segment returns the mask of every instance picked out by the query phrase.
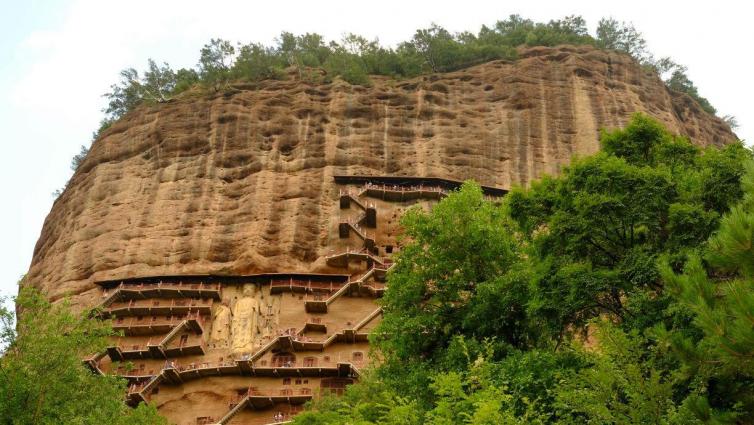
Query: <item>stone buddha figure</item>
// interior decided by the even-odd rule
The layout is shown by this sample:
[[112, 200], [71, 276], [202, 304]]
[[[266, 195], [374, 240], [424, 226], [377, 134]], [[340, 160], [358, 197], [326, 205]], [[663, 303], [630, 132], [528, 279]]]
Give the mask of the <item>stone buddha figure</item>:
[[258, 327], [260, 323], [261, 309], [261, 292], [255, 284], [245, 284], [242, 290], [242, 297], [237, 301], [233, 307], [231, 327], [231, 351], [233, 355], [248, 354], [252, 352], [259, 332]]

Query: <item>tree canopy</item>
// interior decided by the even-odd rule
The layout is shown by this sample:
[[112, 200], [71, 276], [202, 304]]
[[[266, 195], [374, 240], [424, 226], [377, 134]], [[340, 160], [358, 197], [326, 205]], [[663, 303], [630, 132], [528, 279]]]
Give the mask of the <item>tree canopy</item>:
[[103, 351], [106, 346], [108, 337], [114, 335], [109, 323], [91, 319], [85, 314], [74, 313], [66, 302], [53, 305], [35, 290], [24, 286], [15, 300], [19, 318], [15, 324], [13, 314], [0, 303], [0, 417], [0, 423], [17, 425], [60, 424], [136, 424], [151, 425], [168, 424], [158, 415], [155, 406], [141, 404], [135, 410], [125, 405], [126, 381], [118, 377], [95, 375], [83, 365], [82, 359], [94, 353]]
[[740, 144], [700, 149], [647, 116], [636, 115], [626, 128], [601, 133], [602, 152], [573, 162], [559, 177], [546, 177], [527, 188], [516, 188], [498, 205], [485, 199], [478, 183], [468, 182], [428, 212], [417, 208], [404, 215], [405, 244], [388, 276], [388, 289], [383, 299], [384, 319], [371, 336], [379, 366], [361, 383], [354, 385], [344, 399], [325, 399], [294, 421], [299, 424], [544, 423], [580, 424], [595, 423], [629, 424], [750, 423], [754, 418], [751, 360], [754, 349], [751, 320], [754, 303], [752, 240], [754, 236], [754, 171], [751, 152]]

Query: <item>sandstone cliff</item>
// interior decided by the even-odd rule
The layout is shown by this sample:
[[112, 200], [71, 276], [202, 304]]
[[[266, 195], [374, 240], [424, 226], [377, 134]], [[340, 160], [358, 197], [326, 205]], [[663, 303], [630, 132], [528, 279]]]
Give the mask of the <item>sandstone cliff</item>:
[[311, 84], [290, 81], [266, 82], [253, 89], [182, 99], [152, 107], [138, 108], [104, 132], [48, 215], [35, 250], [27, 281], [55, 299], [71, 293], [77, 303], [95, 303], [95, 280], [154, 275], [195, 273], [330, 272], [322, 259], [337, 238], [337, 189], [332, 183], [334, 174], [428, 176], [462, 180], [472, 178], [490, 186], [506, 188], [531, 181], [546, 173], [555, 173], [574, 156], [596, 152], [599, 129], [624, 126], [631, 114], [639, 110], [659, 119], [672, 131], [687, 136], [700, 145], [720, 145], [736, 139], [724, 122], [705, 113], [686, 96], [670, 93], [659, 79], [626, 56], [583, 47], [525, 49], [516, 61], [496, 61], [457, 72], [402, 81], [376, 78], [372, 87], [352, 86], [342, 82]]

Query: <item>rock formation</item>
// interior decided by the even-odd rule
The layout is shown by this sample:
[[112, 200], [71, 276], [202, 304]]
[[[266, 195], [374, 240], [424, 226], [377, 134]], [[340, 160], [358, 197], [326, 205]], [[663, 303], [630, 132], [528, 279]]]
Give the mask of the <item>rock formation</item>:
[[[370, 88], [340, 82], [317, 84], [290, 80], [265, 82], [210, 95], [191, 94], [158, 106], [137, 108], [103, 133], [47, 216], [26, 281], [56, 300], [70, 295], [77, 306], [93, 306], [104, 302], [127, 335], [107, 353], [90, 358], [94, 370], [129, 375], [136, 386], [131, 395], [151, 398], [170, 420], [180, 424], [215, 423], [230, 414], [240, 423], [268, 423], [294, 413], [314, 388], [337, 392], [358, 374], [366, 348], [365, 335], [380, 319], [373, 300], [385, 287], [381, 282], [400, 229], [397, 222], [403, 210], [417, 201], [431, 206], [455, 182], [473, 178], [493, 191], [529, 182], [545, 174], [555, 174], [575, 156], [595, 153], [600, 129], [622, 127], [634, 112], [645, 112], [699, 145], [721, 145], [736, 139], [724, 122], [706, 113], [687, 96], [670, 92], [658, 78], [625, 55], [581, 47], [523, 49], [516, 61], [495, 61], [460, 71], [401, 81], [375, 77]], [[141, 376], [122, 368], [120, 360], [141, 363]], [[347, 176], [408, 177], [403, 180], [351, 179]], [[320, 364], [325, 372], [305, 375]], [[280, 374], [281, 367], [299, 371]]]

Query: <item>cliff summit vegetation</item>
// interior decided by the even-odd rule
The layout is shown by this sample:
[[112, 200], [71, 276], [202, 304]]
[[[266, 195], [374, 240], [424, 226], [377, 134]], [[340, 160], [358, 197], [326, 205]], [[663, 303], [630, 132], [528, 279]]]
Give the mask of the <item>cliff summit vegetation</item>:
[[[196, 67], [175, 70], [167, 63], [148, 59], [146, 69], [141, 72], [132, 67], [120, 71], [120, 80], [106, 93], [107, 107], [103, 109], [105, 116], [92, 136], [93, 141], [115, 121], [139, 105], [166, 102], [192, 89], [201, 92], [214, 92], [231, 89], [239, 84], [247, 86], [265, 80], [278, 80], [293, 78], [308, 82], [328, 82], [338, 78], [355, 85], [370, 85], [370, 76], [385, 76], [398, 79], [414, 77], [425, 74], [454, 71], [493, 60], [515, 60], [519, 46], [591, 45], [598, 48], [628, 54], [640, 64], [658, 74], [670, 89], [690, 96], [708, 113], [715, 114], [716, 110], [688, 77], [686, 68], [667, 57], [657, 59], [652, 55], [642, 34], [631, 24], [611, 18], [601, 18], [593, 35], [589, 33], [586, 21], [580, 16], [570, 16], [539, 23], [515, 14], [490, 26], [482, 26], [476, 33], [468, 31], [453, 33], [438, 25], [416, 30], [412, 38], [391, 47], [381, 45], [377, 39], [371, 40], [356, 34], [345, 34], [340, 41], [326, 41], [324, 37], [315, 33], [295, 34], [283, 31], [272, 45], [234, 43], [221, 39], [213, 39], [201, 48]], [[88, 152], [88, 147], [83, 145], [72, 160], [71, 168], [75, 171]], [[737, 124], [734, 116], [724, 116], [724, 120], [734, 129]], [[63, 192], [63, 187], [52, 194], [56, 198]]]
[[325, 82], [340, 78], [352, 84], [370, 85], [370, 75], [408, 78], [424, 74], [453, 71], [492, 60], [516, 58], [516, 47], [523, 46], [588, 45], [629, 54], [640, 63], [660, 74], [670, 89], [688, 94], [710, 113], [716, 112], [710, 103], [700, 95], [696, 87], [686, 74], [686, 68], [667, 58], [656, 59], [652, 56], [642, 35], [632, 24], [606, 18], [599, 21], [595, 34], [590, 34], [585, 20], [579, 16], [570, 16], [547, 22], [536, 22], [515, 14], [490, 26], [482, 26], [476, 33], [468, 31], [453, 33], [438, 25], [416, 30], [412, 38], [392, 47], [382, 46], [378, 40], [370, 40], [357, 34], [347, 34], [339, 41], [327, 41], [317, 33], [296, 34], [282, 31], [274, 45], [233, 43], [223, 39], [213, 39], [201, 49], [197, 67], [173, 70], [170, 65], [149, 59], [147, 69], [141, 73], [132, 67], [121, 71], [119, 82], [105, 95], [108, 101], [103, 129], [139, 104], [164, 102], [195, 86], [214, 91], [225, 89], [235, 83], [288, 78], [288, 69], [300, 80]]

